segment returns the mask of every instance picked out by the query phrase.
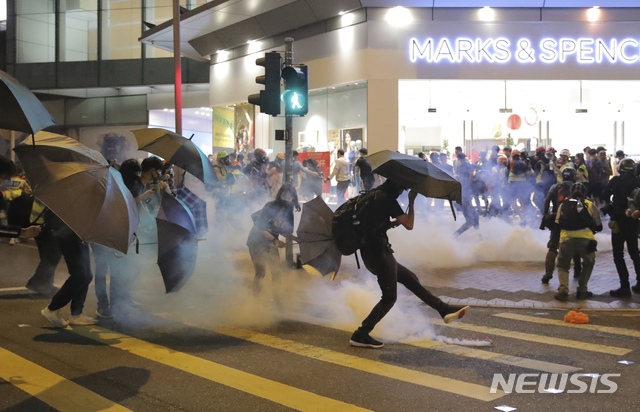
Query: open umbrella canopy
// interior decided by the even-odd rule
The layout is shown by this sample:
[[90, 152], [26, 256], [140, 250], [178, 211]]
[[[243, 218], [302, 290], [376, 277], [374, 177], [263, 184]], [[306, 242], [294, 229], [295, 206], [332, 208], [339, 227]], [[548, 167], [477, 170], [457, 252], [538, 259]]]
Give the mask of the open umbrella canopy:
[[334, 278], [340, 266], [342, 254], [335, 247], [332, 237], [332, 225], [333, 213], [320, 196], [312, 200], [303, 204], [303, 209], [297, 231], [297, 236], [300, 247], [300, 258], [303, 266], [310, 266], [323, 275], [331, 274]]
[[163, 158], [169, 163], [173, 164], [185, 170], [195, 176], [206, 185], [217, 185], [217, 179], [213, 166], [206, 155], [189, 139], [168, 130], [157, 128], [142, 129], [132, 130], [137, 141], [139, 150], [147, 151]]
[[43, 132], [35, 135], [35, 145], [25, 144], [18, 145], [14, 150], [24, 168], [35, 197], [52, 211], [84, 241], [100, 244], [126, 253], [135, 237], [134, 233], [139, 223], [138, 210], [132, 195], [125, 185], [119, 172], [110, 166], [100, 153], [90, 149], [67, 137]]
[[384, 150], [372, 154], [367, 157], [373, 169], [373, 172], [392, 180], [399, 184], [417, 192], [427, 197], [446, 199], [460, 203], [462, 200], [462, 195], [461, 184], [455, 178], [433, 164], [416, 157], [388, 150]]
[[34, 134], [42, 129], [55, 124], [53, 118], [34, 94], [30, 90], [4, 71], [0, 71], [0, 129], [4, 129], [18, 131], [31, 134]]
[[167, 293], [178, 291], [182, 288], [194, 271], [197, 257], [198, 237], [193, 216], [183, 201], [163, 192], [160, 209], [156, 218], [158, 234], [158, 263]]

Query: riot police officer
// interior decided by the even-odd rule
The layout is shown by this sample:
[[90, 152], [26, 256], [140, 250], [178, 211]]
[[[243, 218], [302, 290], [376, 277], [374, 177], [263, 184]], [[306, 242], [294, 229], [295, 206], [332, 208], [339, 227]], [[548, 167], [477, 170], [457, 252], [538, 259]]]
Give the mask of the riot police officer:
[[620, 281], [620, 288], [610, 291], [610, 296], [623, 298], [631, 296], [631, 290], [640, 294], [639, 283], [631, 289], [629, 279], [629, 273], [624, 258], [624, 244], [626, 243], [629, 255], [633, 262], [637, 280], [640, 281], [640, 254], [638, 248], [638, 227], [637, 222], [625, 214], [628, 207], [628, 198], [634, 189], [640, 187], [640, 180], [635, 174], [636, 164], [632, 158], [623, 158], [618, 165], [619, 176], [614, 176], [609, 182], [603, 191], [602, 198], [606, 203], [602, 211], [609, 214], [611, 218], [609, 225], [611, 229], [611, 237], [614, 263], [616, 267]]

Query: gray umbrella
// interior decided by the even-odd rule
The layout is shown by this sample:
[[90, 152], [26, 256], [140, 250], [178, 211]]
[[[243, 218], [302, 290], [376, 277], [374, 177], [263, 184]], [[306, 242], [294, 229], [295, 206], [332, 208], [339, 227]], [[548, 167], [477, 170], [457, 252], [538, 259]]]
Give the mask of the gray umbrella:
[[297, 231], [297, 237], [300, 247], [300, 258], [303, 266], [311, 266], [323, 275], [331, 274], [334, 278], [341, 264], [341, 254], [335, 247], [332, 236], [332, 225], [333, 213], [320, 196], [312, 200], [303, 204], [302, 212]]
[[87, 147], [68, 137], [44, 132], [35, 134], [35, 146], [24, 144], [18, 145], [14, 150], [24, 168], [35, 198], [39, 200], [54, 213], [84, 241], [101, 244], [126, 253], [134, 239], [134, 234], [139, 222], [138, 210], [134, 198], [125, 185], [119, 172], [110, 166], [100, 153]]
[[461, 184], [455, 178], [433, 164], [416, 157], [389, 150], [384, 150], [372, 154], [367, 157], [373, 169], [373, 172], [385, 177], [407, 188], [415, 191], [427, 197], [446, 199], [460, 203], [462, 202], [462, 195]]
[[45, 128], [55, 124], [53, 118], [34, 94], [30, 90], [4, 71], [0, 71], [0, 129], [4, 129], [28, 133], [32, 135]]
[[165, 129], [159, 128], [150, 128], [146, 129], [137, 129], [132, 131], [137, 141], [139, 150], [147, 151], [163, 158], [169, 163], [177, 166], [192, 174], [206, 185], [217, 185], [217, 178], [213, 166], [206, 155], [190, 139]]

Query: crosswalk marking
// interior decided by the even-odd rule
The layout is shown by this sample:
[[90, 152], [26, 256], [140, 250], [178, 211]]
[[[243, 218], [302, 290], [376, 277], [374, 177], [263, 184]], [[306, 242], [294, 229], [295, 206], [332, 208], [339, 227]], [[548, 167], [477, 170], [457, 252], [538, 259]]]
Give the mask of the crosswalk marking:
[[[484, 326], [480, 326], [463, 323], [449, 323], [447, 326], [457, 329], [472, 331], [484, 334], [502, 336], [509, 338], [570, 348], [607, 354], [616, 355], [625, 355], [633, 350], [612, 346], [596, 344], [541, 335], [532, 334]], [[432, 323], [436, 323], [434, 320]]]
[[558, 373], [558, 374], [575, 372], [582, 369], [571, 366], [515, 356], [460, 346], [440, 343], [432, 341], [412, 341], [410, 342], [401, 342], [405, 344], [434, 350], [460, 356], [496, 362], [498, 363], [551, 373]]
[[[444, 344], [436, 341], [428, 340], [422, 340], [420, 341], [406, 341], [398, 342], [407, 345], [414, 346], [465, 357], [491, 361], [498, 363], [551, 373], [569, 373], [581, 370], [581, 368], [560, 364], [530, 359], [483, 350], [450, 344]], [[329, 326], [318, 322], [312, 319], [298, 315], [289, 314], [288, 318], [302, 322], [313, 324], [333, 329], [351, 332], [352, 329]]]
[[565, 322], [561, 320], [556, 320], [511, 313], [499, 313], [492, 315], [497, 317], [515, 320], [518, 320], [536, 323], [582, 329], [618, 335], [640, 338], [640, 331], [628, 329], [598, 325], [588, 324], [574, 324]]
[[504, 396], [505, 392], [491, 394], [489, 388], [481, 385], [466, 382], [396, 366], [351, 355], [312, 346], [248, 330], [238, 328], [230, 329], [220, 329], [216, 328], [211, 331], [229, 336], [303, 356], [357, 370], [418, 385], [484, 401], [491, 401]]
[[297, 410], [316, 411], [338, 410], [343, 411], [366, 411], [366, 409], [350, 404], [329, 398], [232, 368], [165, 347], [147, 342], [122, 334], [98, 327], [82, 328], [73, 328], [74, 333], [109, 346], [120, 349], [143, 358], [166, 365], [203, 378], [265, 399]]
[[0, 348], [0, 377], [6, 381], [54, 408], [62, 411], [69, 412], [103, 411], [122, 412], [130, 410], [65, 378], [50, 371], [3, 348]]
[[164, 313], [158, 315], [168, 319], [236, 338], [295, 354], [381, 376], [456, 394], [484, 401], [491, 401], [506, 395], [501, 390], [494, 394], [490, 394], [490, 388], [480, 385], [465, 382], [384, 363], [309, 345], [241, 328], [208, 328], [204, 326], [179, 319], [175, 316]]

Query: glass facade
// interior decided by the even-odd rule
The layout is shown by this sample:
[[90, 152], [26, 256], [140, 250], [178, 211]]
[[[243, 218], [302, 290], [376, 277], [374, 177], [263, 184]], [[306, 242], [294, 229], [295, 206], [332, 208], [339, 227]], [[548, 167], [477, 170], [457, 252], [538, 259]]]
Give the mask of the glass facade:
[[142, 33], [142, 8], [141, 0], [111, 0], [102, 3], [102, 44], [100, 45], [102, 52], [102, 59], [106, 60], [125, 59], [137, 59], [141, 58], [141, 44], [138, 40]]
[[60, 25], [60, 61], [94, 61], [98, 59], [98, 25], [97, 0], [61, 0], [59, 17]]
[[16, 2], [16, 37], [17, 59], [17, 63], [30, 63], [55, 62], [55, 0], [32, 0]]
[[[142, 55], [142, 44], [138, 41], [144, 30], [148, 30], [144, 22], [157, 25], [173, 19], [172, 0], [105, 0], [101, 1], [95, 0], [29, 0], [16, 2], [16, 35], [17, 63], [29, 63], [86, 61], [130, 59], [140, 59]], [[174, 56], [171, 52], [150, 46], [145, 46], [145, 58], [165, 58]], [[208, 3], [204, 0], [182, 0], [180, 4], [190, 10]], [[59, 31], [59, 51], [56, 59], [56, 35]], [[56, 17], [56, 9], [60, 10]]]

